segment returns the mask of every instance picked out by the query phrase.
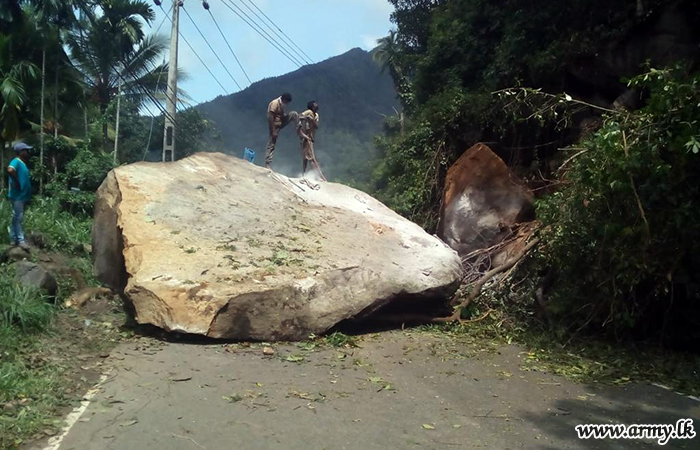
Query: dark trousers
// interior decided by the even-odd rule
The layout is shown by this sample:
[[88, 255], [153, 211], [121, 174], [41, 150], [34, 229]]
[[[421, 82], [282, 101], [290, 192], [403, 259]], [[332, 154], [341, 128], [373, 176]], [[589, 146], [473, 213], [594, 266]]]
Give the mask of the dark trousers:
[[281, 130], [289, 124], [292, 123], [296, 124], [298, 120], [298, 113], [294, 111], [290, 111], [290, 112], [281, 117], [281, 121], [273, 117], [268, 117], [269, 133], [269, 139], [266, 151], [265, 163], [268, 167], [272, 161], [278, 137]]

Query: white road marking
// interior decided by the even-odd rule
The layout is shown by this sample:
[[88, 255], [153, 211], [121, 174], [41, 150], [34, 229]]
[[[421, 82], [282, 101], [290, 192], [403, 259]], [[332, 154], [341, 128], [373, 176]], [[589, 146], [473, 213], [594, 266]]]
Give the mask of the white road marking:
[[667, 386], [657, 383], [651, 383], [652, 386], [658, 387], [665, 390], [673, 392], [678, 395], [688, 398], [695, 401], [700, 402], [700, 398], [695, 396], [689, 395], [688, 395], [675, 391], [671, 388]]
[[42, 450], [58, 450], [62, 442], [72, 428], [78, 421], [88, 407], [92, 399], [99, 391], [101, 385], [105, 382], [111, 371], [109, 371], [101, 375], [99, 382], [83, 396], [80, 406], [74, 408], [72, 412], [66, 417], [66, 424], [63, 428], [60, 434], [49, 439], [47, 446]]

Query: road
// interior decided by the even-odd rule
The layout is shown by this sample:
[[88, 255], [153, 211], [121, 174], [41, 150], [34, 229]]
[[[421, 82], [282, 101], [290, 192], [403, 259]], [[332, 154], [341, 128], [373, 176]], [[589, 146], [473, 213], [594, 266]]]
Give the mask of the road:
[[[429, 333], [400, 330], [362, 336], [359, 348], [338, 348], [291, 344], [273, 345], [274, 355], [265, 355], [260, 345], [180, 342], [166, 342], [144, 337], [121, 345], [108, 358], [109, 372], [80, 417], [73, 417], [74, 424], [66, 433], [36, 447], [57, 450], [106, 450], [163, 449], [181, 450], [258, 449], [308, 450], [377, 449], [649, 449], [658, 445], [647, 441], [578, 440], [574, 428], [579, 423], [673, 423], [682, 418], [694, 418], [697, 429], [700, 424], [700, 402], [654, 386], [633, 384], [623, 387], [583, 386], [546, 373], [521, 370], [526, 351], [516, 346], [493, 347]], [[671, 441], [666, 449], [700, 449], [700, 439]]]

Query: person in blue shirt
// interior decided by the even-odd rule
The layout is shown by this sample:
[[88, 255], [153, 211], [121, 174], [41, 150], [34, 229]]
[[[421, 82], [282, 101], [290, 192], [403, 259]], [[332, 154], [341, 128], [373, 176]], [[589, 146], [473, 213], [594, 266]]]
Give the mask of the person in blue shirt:
[[29, 250], [28, 244], [26, 243], [22, 227], [22, 223], [25, 207], [31, 196], [31, 188], [30, 173], [26, 163], [29, 159], [29, 151], [33, 148], [22, 142], [18, 142], [12, 147], [17, 156], [12, 160], [7, 169], [9, 176], [9, 192], [8, 197], [12, 206], [13, 215], [11, 227], [10, 231], [11, 243], [20, 247], [25, 250]]

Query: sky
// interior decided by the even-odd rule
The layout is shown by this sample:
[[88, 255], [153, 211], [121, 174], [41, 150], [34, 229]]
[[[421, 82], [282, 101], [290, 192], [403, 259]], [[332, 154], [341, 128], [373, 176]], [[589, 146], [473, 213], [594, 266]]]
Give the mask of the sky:
[[[296, 65], [276, 49], [225, 5], [235, 3], [252, 18], [260, 22], [252, 13], [251, 9], [264, 18], [249, 2], [253, 2], [316, 63], [358, 47], [369, 51], [375, 47], [377, 39], [387, 35], [391, 28], [390, 15], [393, 10], [387, 0], [208, 0], [211, 12], [239, 59], [252, 82], [288, 73], [297, 69]], [[208, 101], [220, 95], [230, 94], [239, 91], [228, 71], [243, 89], [250, 84], [236, 62], [209, 13], [203, 8], [201, 0], [184, 0], [184, 8], [192, 18], [224, 64], [219, 62], [184, 11], [180, 10], [180, 32], [193, 48], [194, 53], [181, 37], [179, 44], [179, 66], [190, 78], [179, 85], [197, 103]], [[158, 33], [168, 38], [169, 43], [171, 24], [160, 7], [153, 4], [156, 17], [149, 32], [153, 32], [160, 26]], [[201, 58], [221, 84], [223, 89], [196, 57]], [[163, 0], [163, 9], [169, 12], [172, 0]], [[270, 30], [266, 29], [270, 35], [277, 39]]]

